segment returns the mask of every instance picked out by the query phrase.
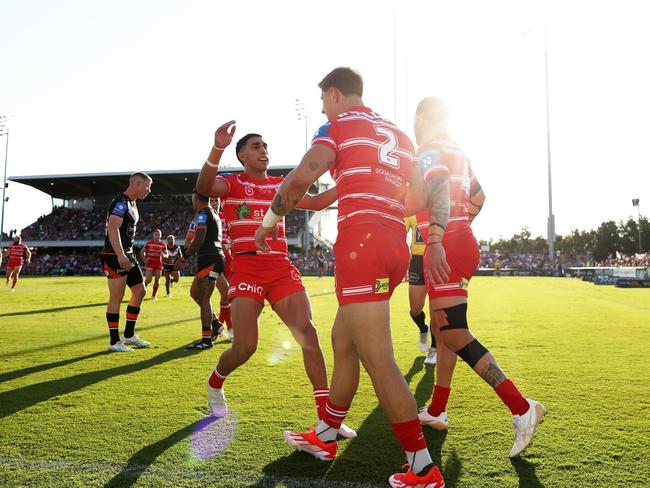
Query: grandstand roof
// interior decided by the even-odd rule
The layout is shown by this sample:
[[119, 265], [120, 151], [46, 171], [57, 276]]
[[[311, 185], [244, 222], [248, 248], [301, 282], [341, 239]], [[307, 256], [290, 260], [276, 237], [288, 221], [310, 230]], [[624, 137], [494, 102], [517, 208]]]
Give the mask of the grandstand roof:
[[[71, 174], [63, 175], [13, 176], [7, 180], [31, 186], [55, 198], [67, 200], [112, 196], [123, 191], [128, 184], [128, 178], [133, 172], [107, 172], [103, 173]], [[190, 170], [145, 171], [153, 178], [153, 193], [176, 194], [188, 194], [192, 192], [199, 172], [198, 168]], [[275, 176], [288, 174], [295, 166], [271, 166], [268, 170], [269, 174]], [[220, 169], [219, 173], [234, 173], [243, 171], [243, 167], [232, 167], [226, 166]]]

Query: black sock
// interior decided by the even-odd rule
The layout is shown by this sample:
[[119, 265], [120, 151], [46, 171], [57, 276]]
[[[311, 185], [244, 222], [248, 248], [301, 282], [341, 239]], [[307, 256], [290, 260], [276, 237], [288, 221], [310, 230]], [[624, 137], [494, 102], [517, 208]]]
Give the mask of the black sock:
[[205, 344], [212, 344], [212, 330], [210, 329], [203, 329], [202, 327], [202, 337], [201, 342]]
[[126, 311], [126, 317], [127, 317], [124, 335], [127, 339], [133, 337], [135, 325], [140, 311], [139, 307], [128, 305]]
[[119, 323], [119, 313], [106, 313], [106, 317], [109, 329], [110, 339], [110, 344], [112, 345], [120, 341], [119, 335], [119, 331], [118, 327]]
[[411, 314], [410, 314], [412, 319], [419, 329], [421, 333], [425, 333], [429, 331], [428, 327], [425, 322], [426, 317], [424, 311], [421, 311], [419, 315], [415, 316]]

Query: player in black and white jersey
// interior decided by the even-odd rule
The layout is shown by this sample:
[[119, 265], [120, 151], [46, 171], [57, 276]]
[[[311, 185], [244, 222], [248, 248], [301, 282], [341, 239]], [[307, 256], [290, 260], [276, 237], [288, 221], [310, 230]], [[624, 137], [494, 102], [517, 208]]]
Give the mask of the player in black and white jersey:
[[209, 203], [209, 198], [194, 190], [192, 198], [192, 202], [195, 212], [194, 222], [195, 235], [190, 246], [186, 248], [186, 255], [179, 259], [173, 268], [179, 272], [187, 259], [194, 255], [197, 255], [197, 271], [192, 286], [196, 287], [197, 295], [196, 300], [200, 308], [200, 312], [202, 328], [202, 339], [187, 348], [200, 350], [212, 348], [212, 325], [214, 318], [210, 299], [215, 287], [215, 282], [224, 269], [224, 258], [221, 241], [221, 220]]
[[167, 238], [167, 257], [163, 259], [163, 272], [165, 279], [165, 284], [167, 297], [171, 299], [171, 289], [174, 283], [179, 282], [179, 272], [174, 269], [174, 265], [179, 259], [183, 257], [181, 247], [175, 244], [175, 239], [174, 235], [169, 235]]
[[[114, 197], [108, 209], [105, 243], [101, 253], [102, 269], [108, 279], [109, 297], [106, 315], [110, 336], [109, 351], [114, 352], [132, 352], [131, 344], [140, 347], [148, 347], [150, 343], [139, 338], [134, 332], [135, 324], [146, 292], [142, 271], [137, 262], [133, 251], [136, 229], [139, 217], [136, 201], [144, 198], [149, 194], [152, 180], [146, 173], [136, 172], [130, 176], [128, 188], [122, 193]], [[120, 340], [118, 325], [120, 306], [127, 284], [132, 292], [126, 311], [126, 323], [124, 334]]]

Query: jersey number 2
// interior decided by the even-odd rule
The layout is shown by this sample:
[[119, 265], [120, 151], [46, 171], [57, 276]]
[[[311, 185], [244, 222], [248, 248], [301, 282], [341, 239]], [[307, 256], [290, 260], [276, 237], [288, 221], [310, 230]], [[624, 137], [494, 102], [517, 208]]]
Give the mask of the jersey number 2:
[[378, 135], [382, 135], [388, 138], [387, 142], [382, 143], [379, 149], [379, 159], [381, 163], [397, 168], [400, 168], [400, 162], [398, 158], [389, 154], [396, 149], [398, 145], [398, 141], [394, 132], [389, 129], [382, 127], [375, 127], [375, 130]]

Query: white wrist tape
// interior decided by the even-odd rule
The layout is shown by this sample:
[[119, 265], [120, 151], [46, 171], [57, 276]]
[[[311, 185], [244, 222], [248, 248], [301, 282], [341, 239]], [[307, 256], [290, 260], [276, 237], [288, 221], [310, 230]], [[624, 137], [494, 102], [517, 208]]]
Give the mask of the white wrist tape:
[[206, 159], [205, 164], [206, 164], [211, 167], [213, 168], [217, 168], [220, 166], [217, 164], [211, 163], [210, 161]]
[[263, 219], [262, 224], [263, 227], [270, 228], [274, 227], [281, 219], [283, 217], [274, 213], [271, 208], [269, 208]]

